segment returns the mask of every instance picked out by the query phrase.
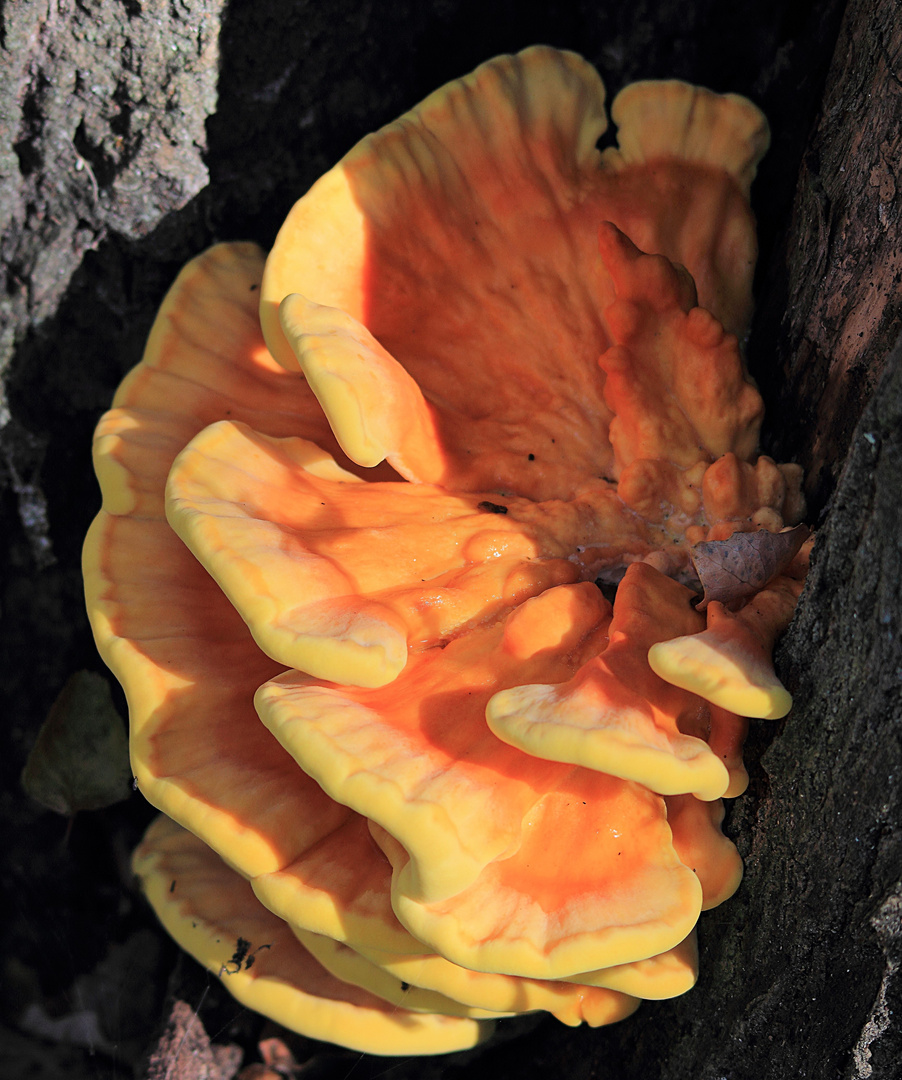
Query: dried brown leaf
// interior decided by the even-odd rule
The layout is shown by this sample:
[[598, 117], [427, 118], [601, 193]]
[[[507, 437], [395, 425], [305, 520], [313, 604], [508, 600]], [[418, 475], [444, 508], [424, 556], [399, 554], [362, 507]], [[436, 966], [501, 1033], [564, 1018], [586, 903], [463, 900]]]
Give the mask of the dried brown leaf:
[[804, 524], [774, 534], [764, 529], [753, 532], [737, 532], [724, 541], [707, 541], [694, 545], [691, 549], [692, 560], [704, 593], [696, 608], [703, 611], [714, 600], [727, 604], [758, 592], [772, 579], [784, 571], [798, 552], [809, 535], [809, 530]]

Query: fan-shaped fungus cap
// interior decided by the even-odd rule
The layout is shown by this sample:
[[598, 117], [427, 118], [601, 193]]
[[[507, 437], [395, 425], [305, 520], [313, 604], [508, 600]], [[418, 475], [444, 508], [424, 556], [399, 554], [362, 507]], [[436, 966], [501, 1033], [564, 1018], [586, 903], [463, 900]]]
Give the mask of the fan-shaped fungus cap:
[[742, 861], [735, 846], [721, 831], [720, 827], [724, 817], [724, 806], [722, 800], [704, 802], [689, 794], [665, 797], [669, 825], [671, 829], [674, 847], [683, 863], [697, 874], [702, 888], [702, 910], [710, 910], [730, 898], [739, 886], [742, 876]]
[[695, 694], [678, 692], [651, 670], [646, 656], [657, 642], [702, 631], [705, 619], [691, 606], [692, 592], [643, 563], [630, 565], [617, 591], [607, 647], [581, 667], [571, 681], [556, 685], [523, 685], [497, 694], [489, 701], [485, 717], [494, 734], [537, 757], [582, 765], [641, 783], [662, 794], [694, 792], [701, 798], [716, 799], [724, 793], [730, 783], [727, 768], [704, 741], [710, 735], [711, 711]]
[[560, 980], [538, 980], [472, 970], [455, 964], [435, 954], [394, 954], [363, 947], [359, 951], [376, 965], [408, 984], [434, 988], [476, 1006], [512, 1013], [545, 1010], [565, 1024], [574, 1026], [584, 1022], [594, 1027], [609, 1023], [633, 1011], [638, 998], [653, 999], [677, 996], [691, 988], [697, 977], [697, 948], [694, 933], [665, 954]]
[[194, 836], [163, 817], [154, 822], [134, 856], [133, 866], [159, 918], [179, 944], [225, 983], [237, 1000], [302, 1034], [371, 1053], [388, 1055], [433, 1054], [468, 1048], [489, 1034], [492, 1026], [471, 1019], [405, 1009], [334, 977], [303, 947], [288, 927], [259, 904], [246, 882]]
[[[473, 972], [451, 965], [440, 957], [389, 957], [386, 966], [332, 939], [296, 931], [301, 941], [328, 971], [344, 981], [376, 993], [384, 999], [418, 1011], [421, 1006], [447, 1014], [477, 1017], [495, 1017], [543, 1009], [571, 1027], [584, 1022], [593, 1027], [612, 1023], [631, 1014], [640, 1005], [637, 998], [606, 986], [578, 985], [575, 981], [551, 982]], [[654, 995], [674, 996], [669, 990], [678, 985], [677, 993], [687, 989], [687, 977], [691, 971], [690, 955], [696, 950], [681, 945], [664, 956], [621, 967], [630, 973], [621, 976], [621, 969], [608, 969], [610, 981], [643, 983], [642, 963], [647, 965], [650, 976], [645, 978]], [[459, 972], [466, 984], [460, 992], [467, 997], [486, 992], [484, 985], [474, 989], [474, 984], [494, 981], [504, 984], [505, 992], [495, 987], [487, 992], [507, 997], [513, 1007], [506, 1014], [451, 1002], [442, 995], [417, 985], [424, 977], [428, 982], [431, 965], [441, 965], [440, 982], [451, 982], [446, 973], [450, 967]], [[392, 971], [393, 966], [415, 971], [411, 978], [402, 979]]]
[[[434, 450], [419, 452], [426, 471], [416, 477], [460, 490], [503, 490], [540, 499], [570, 497], [588, 478], [611, 474], [612, 452], [606, 436], [611, 417], [596, 360], [613, 343], [600, 313], [614, 300], [613, 282], [596, 246], [599, 223], [611, 220], [640, 246], [686, 266], [699, 285], [699, 302], [736, 333], [747, 325], [756, 241], [746, 193], [757, 162], [767, 145], [767, 123], [751, 103], [676, 83], [649, 83], [622, 93], [615, 102], [621, 148], [600, 154], [595, 145], [607, 126], [602, 83], [593, 68], [573, 54], [540, 47], [493, 60], [435, 93], [401, 119], [362, 141], [293, 207], [269, 256], [261, 294], [261, 321], [272, 354], [291, 371], [300, 362], [348, 452], [357, 444], [356, 426], [374, 405], [369, 380], [333, 376], [338, 338], [326, 353], [307, 346], [318, 327], [307, 301], [349, 314], [354, 371], [378, 370], [386, 403], [381, 436], [368, 442], [390, 454], [408, 437], [439, 442]], [[366, 360], [362, 360], [356, 323], [366, 326]], [[416, 436], [400, 430], [412, 414]], [[416, 405], [411, 376], [425, 401]], [[306, 301], [284, 301], [297, 293]]]
[[577, 568], [563, 557], [570, 552], [525, 499], [505, 500], [504, 514], [493, 512], [478, 495], [457, 495], [432, 486], [401, 483], [364, 483], [335, 465], [330, 456], [304, 440], [270, 439], [234, 423], [219, 423], [200, 433], [175, 461], [167, 487], [168, 521], [205, 565], [245, 619], [261, 648], [278, 662], [338, 682], [378, 687], [394, 679], [407, 661], [408, 643], [430, 645], [558, 583], [575, 580]]
[[696, 693], [715, 704], [744, 716], [775, 719], [785, 716], [791, 708], [791, 697], [774, 672], [771, 656], [775, 640], [788, 625], [803, 586], [810, 543], [794, 562], [788, 574], [778, 575], [734, 613], [718, 600], [707, 605], [707, 629], [699, 634], [677, 638], [652, 646], [648, 656], [650, 665], [660, 677], [675, 685]]
[[[395, 1001], [399, 983], [438, 992], [471, 1008], [498, 1013], [547, 1011], [566, 1024], [606, 1024], [633, 1010], [634, 1002], [623, 997], [670, 997], [692, 987], [697, 973], [697, 959], [691, 937], [663, 955], [598, 971], [580, 973], [565, 983], [472, 971], [435, 954], [424, 953], [425, 946], [402, 928], [391, 907], [391, 866], [379, 850], [376, 859], [366, 843], [370, 833], [365, 818], [354, 816], [335, 841], [312, 849], [308, 856], [284, 871], [252, 880], [254, 890], [268, 908], [292, 925], [300, 936], [336, 975]], [[308, 941], [304, 928], [315, 927], [317, 938]], [[353, 959], [352, 952], [371, 962], [367, 966]], [[700, 874], [704, 894], [710, 888]], [[593, 988], [617, 993], [593, 993]]]
[[[399, 1010], [403, 982], [419, 988], [404, 1003], [458, 1014], [546, 1009], [567, 1023], [609, 1023], [633, 1010], [636, 998], [683, 992], [696, 977], [693, 929], [700, 910], [725, 900], [740, 880], [737, 851], [720, 831], [720, 794], [742, 790], [746, 697], [683, 674], [699, 648], [733, 652], [747, 689], [791, 610], [795, 586], [775, 581], [735, 612], [709, 603], [707, 620], [689, 604], [692, 544], [760, 528], [775, 532], [800, 513], [799, 471], [754, 455], [761, 403], [743, 368], [735, 337], [747, 328], [755, 240], [747, 190], [768, 134], [752, 104], [677, 83], [637, 83], [613, 102], [619, 145], [599, 153], [605, 95], [598, 75], [576, 55], [540, 47], [489, 62], [358, 145], [292, 209], [266, 265], [253, 245], [220, 245], [185, 267], [163, 304], [141, 363], [125, 380], [96, 434], [95, 462], [105, 501], [85, 544], [85, 585], [95, 638], [129, 698], [133, 769], [144, 794], [174, 820], [152, 826], [135, 863], [163, 923], [242, 1000], [303, 1032], [381, 1053], [431, 1053], [473, 1044], [484, 1029], [471, 1018]], [[594, 580], [620, 582], [613, 612]], [[341, 975], [328, 975], [301, 940]]]
[[[608, 619], [607, 605], [594, 585], [585, 584], [555, 588], [526, 602], [505, 620], [454, 639], [443, 649], [412, 655], [405, 672], [389, 687], [369, 690], [323, 685], [297, 675], [279, 676], [257, 694], [259, 715], [300, 764], [333, 797], [380, 825], [403, 849], [403, 855], [375, 834], [394, 866], [393, 907], [414, 936], [463, 966], [541, 978], [558, 977], [654, 955], [682, 941], [695, 922], [701, 901], [696, 882], [672, 850], [663, 801], [641, 786], [525, 754], [500, 742], [485, 725], [485, 706], [498, 687], [527, 679], [534, 671], [564, 679]], [[655, 895], [656, 903], [635, 908], [635, 894]], [[606, 821], [601, 831], [589, 823]]]
[[[123, 685], [129, 706], [132, 769], [141, 790], [151, 802], [227, 856], [229, 863], [248, 875], [279, 869], [348, 816], [312, 782], [299, 775], [291, 759], [260, 726], [251, 704], [257, 687], [282, 669], [259, 651], [239, 614], [165, 521], [163, 496], [167, 473], [176, 455], [198, 431], [227, 413], [280, 436], [297, 430], [327, 445], [335, 445], [310, 391], [275, 364], [263, 345], [255, 315], [263, 255], [254, 245], [221, 245], [193, 261], [179, 275], [158, 314], [141, 364], [122, 383], [112, 409], [99, 424], [93, 451], [105, 502], [86, 539], [83, 559], [87, 605], [99, 651]], [[298, 826], [286, 830], [283, 813]]]

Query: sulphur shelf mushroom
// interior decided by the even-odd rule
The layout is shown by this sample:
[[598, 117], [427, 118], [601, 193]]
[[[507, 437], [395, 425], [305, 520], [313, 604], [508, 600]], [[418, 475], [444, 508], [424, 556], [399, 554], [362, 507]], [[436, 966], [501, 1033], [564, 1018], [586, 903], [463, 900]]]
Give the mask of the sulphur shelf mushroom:
[[490, 61], [356, 146], [294, 206], [267, 259], [253, 244], [219, 244], [187, 265], [165, 297], [140, 364], [124, 381], [98, 427], [93, 451], [104, 503], [84, 546], [85, 591], [97, 645], [128, 695], [133, 770], [141, 791], [162, 813], [135, 854], [134, 868], [165, 927], [241, 1001], [301, 1033], [379, 1054], [442, 1053], [475, 1044], [499, 1016], [544, 1010], [568, 1024], [604, 1025], [629, 1015], [641, 1000], [682, 994], [696, 980], [696, 920], [738, 887], [742, 864], [722, 829], [723, 797], [742, 793], [746, 716], [781, 716], [790, 705], [769, 658], [802, 586], [805, 551], [754, 595], [697, 608], [692, 545], [761, 529], [778, 532], [801, 517], [800, 471], [757, 454], [762, 404], [738, 351], [750, 317], [755, 240], [748, 191], [769, 134], [753, 104], [676, 82], [636, 83], [612, 102], [618, 145], [595, 148], [608, 123], [599, 75], [576, 54], [536, 48]]

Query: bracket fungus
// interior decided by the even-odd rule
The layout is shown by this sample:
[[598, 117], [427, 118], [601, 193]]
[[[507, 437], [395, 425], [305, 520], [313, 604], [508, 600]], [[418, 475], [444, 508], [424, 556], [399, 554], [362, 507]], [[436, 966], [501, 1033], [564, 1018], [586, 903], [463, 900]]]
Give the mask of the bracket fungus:
[[98, 646], [128, 695], [133, 770], [142, 793], [163, 813], [135, 854], [134, 868], [166, 928], [241, 1000], [302, 1033], [377, 1053], [438, 1053], [474, 1044], [494, 1017], [545, 1009], [566, 1023], [608, 1024], [633, 1012], [639, 1000], [679, 995], [695, 982], [698, 913], [730, 897], [742, 873], [737, 851], [721, 831], [723, 798], [743, 791], [742, 745], [749, 716], [784, 716], [790, 703], [769, 658], [802, 587], [807, 547], [756, 585], [698, 607], [694, 545], [780, 532], [801, 518], [800, 470], [757, 454], [762, 405], [737, 344], [749, 321], [755, 240], [748, 190], [769, 134], [752, 103], [674, 82], [636, 83], [612, 102], [618, 145], [596, 149], [607, 123], [600, 77], [577, 55], [541, 47], [490, 61], [353, 148], [291, 211], [267, 259], [253, 244], [220, 244], [188, 264], [163, 302], [140, 365], [125, 379], [97, 430], [94, 455], [104, 503], [84, 545], [85, 593]]

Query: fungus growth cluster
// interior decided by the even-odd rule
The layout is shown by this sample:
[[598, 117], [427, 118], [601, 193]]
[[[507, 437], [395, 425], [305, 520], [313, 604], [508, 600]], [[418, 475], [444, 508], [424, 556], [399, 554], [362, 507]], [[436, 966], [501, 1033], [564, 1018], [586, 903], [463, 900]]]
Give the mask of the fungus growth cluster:
[[804, 572], [804, 551], [739, 594], [697, 605], [696, 545], [762, 531], [775, 536], [802, 516], [799, 469], [756, 454], [762, 401], [745, 373], [737, 340], [748, 328], [755, 238], [747, 191], [768, 138], [764, 117], [747, 101], [672, 82], [633, 84], [613, 101], [618, 145], [596, 149], [607, 124], [599, 75], [575, 54], [537, 48], [489, 62], [358, 145], [293, 208], [267, 260], [253, 244], [220, 244], [186, 266], [162, 304], [141, 363], [127, 376], [97, 430], [94, 455], [104, 503], [85, 544], [85, 586], [97, 645], [128, 694], [133, 769], [141, 792], [163, 812], [135, 853], [134, 868], [166, 929], [247, 1005], [302, 1033], [375, 1053], [436, 1053], [473, 1045], [497, 1016], [544, 1009], [568, 1024], [604, 1025], [630, 1014], [641, 1000], [682, 994], [696, 979], [695, 926], [700, 912], [731, 896], [742, 873], [737, 851], [721, 832], [722, 797], [742, 793], [745, 716], [783, 716], [790, 704], [769, 663], [773, 640], [790, 619]]

